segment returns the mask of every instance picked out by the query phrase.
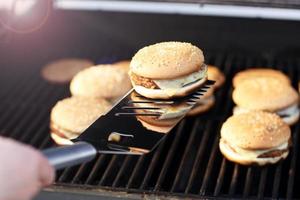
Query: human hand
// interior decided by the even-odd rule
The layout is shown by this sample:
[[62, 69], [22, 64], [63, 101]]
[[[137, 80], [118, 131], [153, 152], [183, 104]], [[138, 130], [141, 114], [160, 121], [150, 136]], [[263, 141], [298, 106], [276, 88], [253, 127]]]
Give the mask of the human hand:
[[54, 179], [54, 170], [40, 152], [36, 150], [31, 147], [17, 142], [10, 139], [0, 137], [0, 200], [29, 200], [33, 198], [43, 186], [46, 186], [52, 183]]

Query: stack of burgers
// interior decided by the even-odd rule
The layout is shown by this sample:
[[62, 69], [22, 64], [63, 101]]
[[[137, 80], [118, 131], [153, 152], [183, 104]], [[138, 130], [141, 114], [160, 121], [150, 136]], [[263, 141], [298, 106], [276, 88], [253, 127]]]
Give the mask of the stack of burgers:
[[56, 143], [61, 145], [72, 144], [70, 140], [76, 138], [98, 118], [102, 115], [109, 111], [113, 104], [127, 92], [132, 88], [128, 74], [129, 62], [124, 61], [111, 65], [101, 65], [85, 67], [72, 78], [70, 85], [70, 89], [72, 97], [67, 98], [60, 101], [54, 106], [51, 112], [50, 122], [51, 136]]
[[234, 77], [233, 82], [234, 90], [232, 96], [236, 106], [233, 111], [234, 116], [230, 117], [223, 125], [221, 130], [220, 149], [223, 155], [228, 159], [235, 162], [247, 165], [252, 164], [263, 165], [275, 163], [287, 157], [289, 152], [289, 148], [291, 144], [291, 131], [289, 125], [295, 124], [299, 118], [299, 110], [298, 106], [299, 96], [296, 90], [291, 86], [291, 82], [287, 76], [281, 72], [273, 69], [258, 68], [254, 69], [250, 69], [240, 72]]

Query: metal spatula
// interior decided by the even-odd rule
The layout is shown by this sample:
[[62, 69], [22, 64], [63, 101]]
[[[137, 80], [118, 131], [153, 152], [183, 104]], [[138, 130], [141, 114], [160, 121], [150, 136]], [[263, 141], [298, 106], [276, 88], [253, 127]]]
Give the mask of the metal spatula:
[[[60, 169], [72, 166], [92, 160], [98, 153], [113, 154], [141, 155], [152, 151], [176, 125], [197, 102], [202, 95], [214, 84], [214, 81], [207, 80], [205, 84], [200, 87], [197, 91], [183, 98], [168, 100], [159, 100], [149, 99], [139, 96], [133, 89], [128, 92], [106, 115], [102, 116], [97, 120], [77, 138], [73, 140], [74, 144], [72, 145], [47, 149], [43, 151], [44, 155], [48, 158], [49, 162], [57, 169]], [[159, 117], [163, 115], [163, 109], [167, 106], [176, 106], [185, 104], [188, 109], [185, 110], [181, 117], [178, 117], [166, 126], [159, 126], [148, 123], [141, 118], [149, 117], [159, 123], [164, 121]], [[138, 100], [134, 97], [138, 97]]]

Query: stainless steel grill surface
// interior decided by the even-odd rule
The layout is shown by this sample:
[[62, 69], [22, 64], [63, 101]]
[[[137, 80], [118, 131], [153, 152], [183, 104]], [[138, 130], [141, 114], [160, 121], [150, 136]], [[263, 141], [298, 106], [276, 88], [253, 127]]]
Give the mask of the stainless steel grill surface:
[[[229, 162], [223, 158], [218, 148], [219, 132], [223, 121], [231, 115], [233, 104], [231, 97], [232, 88], [231, 79], [236, 72], [250, 66], [272, 66], [282, 70], [289, 75], [296, 87], [299, 79], [300, 59], [290, 56], [271, 58], [266, 58], [238, 53], [232, 54], [209, 52], [207, 56], [207, 63], [219, 66], [226, 75], [227, 82], [216, 94], [216, 103], [212, 110], [205, 114], [198, 117], [184, 119], [159, 147], [151, 154], [143, 156], [105, 155], [99, 155], [96, 159], [89, 163], [59, 171], [54, 188], [61, 186], [66, 189], [78, 188], [82, 190], [101, 189], [113, 191], [122, 191], [141, 194], [146, 193], [160, 195], [170, 195], [193, 198], [210, 197], [239, 198], [243, 197], [264, 198], [300, 198], [300, 192], [297, 188], [300, 184], [300, 176], [299, 172], [300, 160], [298, 152], [299, 146], [299, 123], [292, 128], [294, 145], [288, 158], [279, 164], [262, 168], [256, 167], [247, 167]], [[58, 85], [45, 82], [39, 75], [39, 67], [15, 70], [12, 66], [0, 73], [0, 132], [2, 136], [7, 136], [32, 145], [37, 148], [43, 149], [54, 145], [49, 136], [49, 116], [52, 106], [60, 99], [69, 95], [68, 85]], [[105, 62], [114, 60], [109, 58], [104, 58]], [[112, 54], [114, 59], [118, 58], [117, 54]]]

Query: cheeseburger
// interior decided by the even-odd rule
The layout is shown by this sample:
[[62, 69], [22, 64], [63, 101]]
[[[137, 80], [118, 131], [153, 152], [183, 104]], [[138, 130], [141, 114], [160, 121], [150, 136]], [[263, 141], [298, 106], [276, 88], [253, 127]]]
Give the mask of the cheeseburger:
[[291, 136], [291, 131], [288, 125], [282, 121], [282, 119], [275, 114], [259, 111], [251, 111], [251, 112], [235, 115], [227, 119], [221, 129], [221, 136], [219, 146], [221, 152], [228, 160], [245, 165], [249, 165], [253, 164], [262, 166], [268, 164], [272, 164], [284, 159], [288, 156]]
[[198, 48], [189, 43], [177, 42], [164, 42], [148, 46], [141, 49], [135, 54], [130, 63], [130, 78], [136, 92], [146, 97], [151, 98], [169, 99], [175, 97], [179, 97], [184, 96], [192, 92], [204, 83], [207, 78], [207, 68], [204, 62], [203, 52]]
[[76, 138], [97, 119], [102, 115], [106, 113], [111, 107], [110, 103], [103, 99], [98, 99], [78, 97], [71, 97], [62, 100], [57, 103], [53, 108], [51, 112], [51, 119], [50, 123], [51, 135], [52, 139], [58, 144], [62, 145], [73, 144], [70, 140]]
[[113, 103], [115, 102], [132, 88], [130, 80], [127, 72], [123, 69], [118, 68], [111, 65], [97, 65], [99, 66], [94, 66], [81, 71], [72, 79], [70, 86], [70, 91], [73, 96], [78, 96], [92, 98], [106, 99]]
[[281, 83], [282, 81], [272, 77], [261, 77], [259, 78], [254, 78], [246, 80], [237, 85], [232, 95], [236, 106], [234, 109], [234, 114], [237, 114], [251, 111], [252, 110], [261, 110], [278, 114], [287, 124], [291, 125], [297, 122], [299, 118], [299, 110], [298, 105], [299, 97], [297, 91], [288, 84]]
[[282, 72], [278, 70], [265, 68], [251, 68], [253, 69], [249, 69], [239, 72], [234, 76], [233, 81], [233, 86], [236, 87], [245, 80], [246, 80], [259, 77], [269, 77], [274, 78], [281, 81], [282, 83], [286, 84], [290, 84], [291, 82], [288, 76], [286, 75]]

